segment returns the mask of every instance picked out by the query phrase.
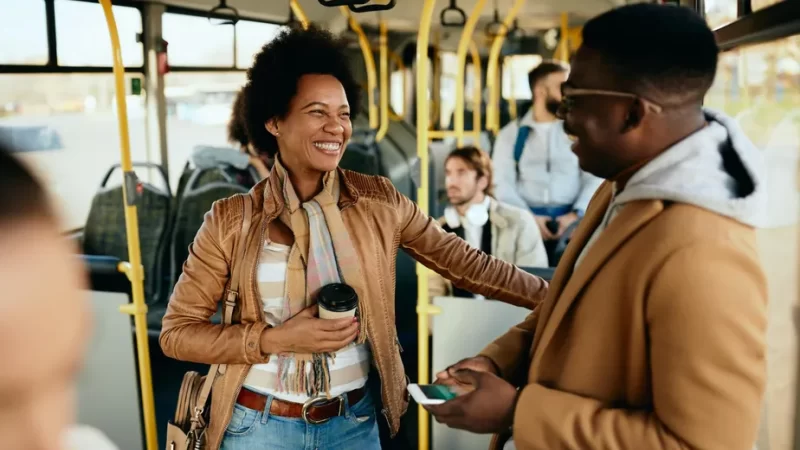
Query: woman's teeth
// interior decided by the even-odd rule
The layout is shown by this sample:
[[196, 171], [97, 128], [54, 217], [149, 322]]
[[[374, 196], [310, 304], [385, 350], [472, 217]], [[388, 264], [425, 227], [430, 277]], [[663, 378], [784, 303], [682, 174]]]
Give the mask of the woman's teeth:
[[315, 147], [316, 147], [326, 152], [338, 152], [342, 144], [338, 143], [324, 143], [320, 142], [318, 143], [314, 143]]

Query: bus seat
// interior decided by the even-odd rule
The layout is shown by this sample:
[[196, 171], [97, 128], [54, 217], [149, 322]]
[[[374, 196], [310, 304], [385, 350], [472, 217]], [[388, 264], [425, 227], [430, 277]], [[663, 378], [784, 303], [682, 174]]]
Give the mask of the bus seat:
[[533, 275], [541, 278], [549, 282], [551, 281], [554, 275], [555, 271], [555, 267], [550, 267], [546, 268], [540, 267], [519, 267], [519, 269], [523, 270]]
[[209, 211], [215, 201], [229, 197], [235, 194], [248, 192], [248, 187], [233, 183], [216, 181], [202, 185], [198, 184], [208, 179], [205, 172], [217, 172], [212, 169], [195, 169], [183, 193], [179, 199], [171, 241], [171, 250], [170, 285], [174, 286], [182, 270], [182, 266], [188, 257], [188, 247], [193, 241], [196, 234], [203, 222], [205, 213]]
[[[85, 228], [82, 245], [84, 255], [110, 256], [125, 261], [129, 261], [124, 213], [123, 189], [121, 185], [107, 186], [111, 173], [120, 166], [115, 164], [105, 176], [100, 188], [93, 198]], [[154, 301], [160, 294], [159, 272], [161, 267], [160, 258], [164, 251], [168, 234], [172, 200], [168, 183], [165, 190], [148, 183], [142, 183], [142, 192], [137, 207], [141, 255], [145, 278], [145, 296], [148, 302]], [[165, 180], [166, 176], [160, 171]], [[135, 164], [149, 166], [149, 164]]]
[[338, 166], [344, 169], [368, 175], [379, 175], [380, 173], [378, 160], [376, 156], [376, 150], [370, 148], [366, 144], [358, 143], [351, 143], [347, 146]]

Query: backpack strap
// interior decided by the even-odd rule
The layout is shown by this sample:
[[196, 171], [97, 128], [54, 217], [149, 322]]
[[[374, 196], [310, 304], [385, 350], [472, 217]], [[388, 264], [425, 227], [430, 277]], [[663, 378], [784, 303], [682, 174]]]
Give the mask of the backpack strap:
[[521, 124], [521, 119], [517, 120], [518, 127], [518, 131], [515, 142], [514, 147], [514, 158], [517, 175], [519, 178], [519, 162], [521, 159], [522, 154], [524, 150], [525, 144], [532, 130], [531, 126], [525, 126]]

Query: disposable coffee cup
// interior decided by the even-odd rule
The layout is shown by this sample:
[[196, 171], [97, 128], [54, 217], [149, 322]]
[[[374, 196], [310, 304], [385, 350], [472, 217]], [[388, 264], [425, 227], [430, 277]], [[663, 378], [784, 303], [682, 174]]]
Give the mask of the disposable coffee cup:
[[346, 284], [340, 283], [332, 283], [321, 288], [318, 295], [317, 301], [319, 308], [319, 317], [323, 319], [338, 319], [348, 317], [355, 317], [358, 303], [358, 297], [353, 288]]

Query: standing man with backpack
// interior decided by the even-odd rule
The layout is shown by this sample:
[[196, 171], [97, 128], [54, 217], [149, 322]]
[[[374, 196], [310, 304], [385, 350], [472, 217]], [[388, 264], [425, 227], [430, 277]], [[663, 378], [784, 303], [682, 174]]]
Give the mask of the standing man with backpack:
[[503, 202], [531, 210], [535, 216], [552, 264], [557, 263], [553, 254], [556, 243], [570, 226], [582, 217], [589, 202], [602, 180], [580, 169], [577, 158], [570, 150], [572, 142], [563, 130], [563, 123], [555, 116], [561, 101], [561, 86], [567, 79], [568, 67], [558, 62], [544, 61], [530, 72], [528, 77], [532, 96], [532, 105], [526, 114], [505, 126], [500, 132], [495, 142], [492, 158], [497, 180], [497, 199]]

